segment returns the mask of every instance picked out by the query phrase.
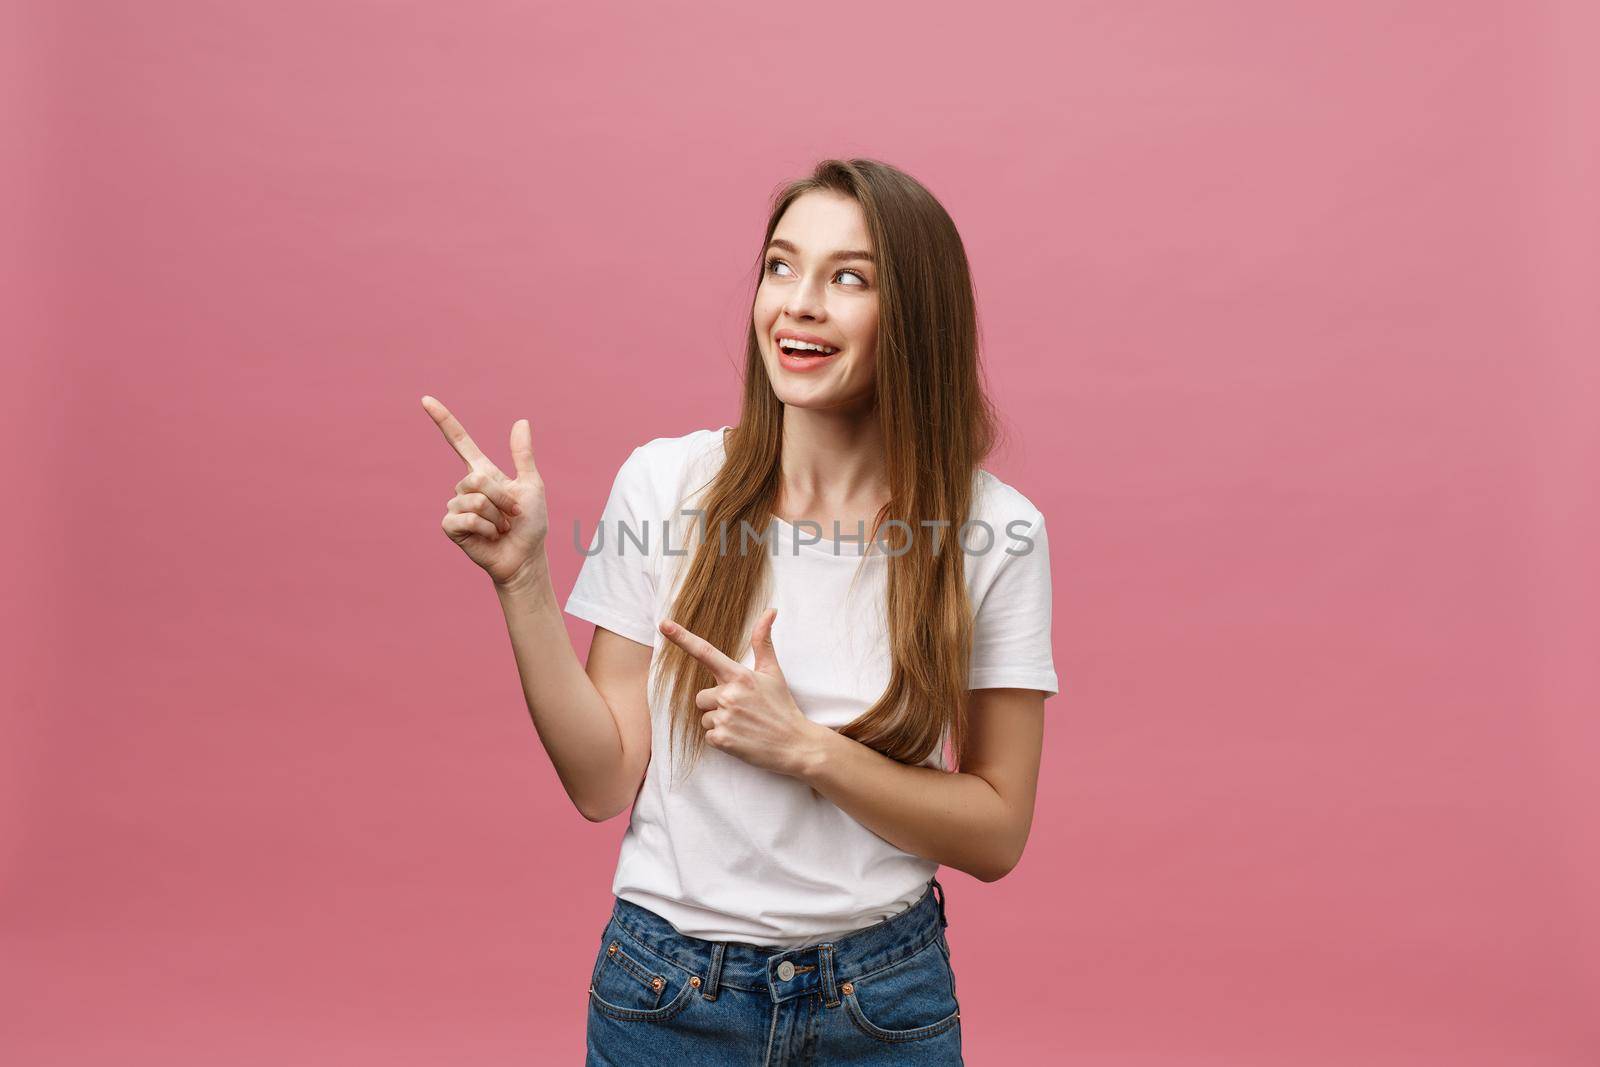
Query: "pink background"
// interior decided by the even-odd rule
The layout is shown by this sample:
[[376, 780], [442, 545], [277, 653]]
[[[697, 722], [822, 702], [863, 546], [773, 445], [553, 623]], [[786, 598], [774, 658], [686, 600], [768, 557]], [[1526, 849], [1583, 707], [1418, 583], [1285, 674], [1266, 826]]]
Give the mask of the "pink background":
[[995, 885], [945, 872], [968, 1062], [1121, 1065], [1575, 1065], [1600, 1063], [1600, 879], [1596, 504], [1600, 94], [1592, 52], [1600, 21], [1587, 3], [551, 4], [32, 2], [11, 5], [0, 49], [6, 170], [6, 597], [0, 767], [0, 1060], [21, 1065], [578, 1063], [589, 979], [625, 818], [591, 826], [568, 803], [531, 727], [489, 583], [437, 526], [462, 469], [417, 401], [437, 394], [505, 465], [511, 422], [528, 416], [551, 497], [558, 593], [577, 573], [572, 521], [591, 529], [616, 467], [636, 443], [732, 420], [754, 248], [772, 189], [826, 155], [875, 155], [927, 182], [961, 226], [976, 272], [989, 375], [1014, 440], [989, 466], [1041, 504], [1052, 524], [1058, 669], [1033, 836], [1021, 867]]

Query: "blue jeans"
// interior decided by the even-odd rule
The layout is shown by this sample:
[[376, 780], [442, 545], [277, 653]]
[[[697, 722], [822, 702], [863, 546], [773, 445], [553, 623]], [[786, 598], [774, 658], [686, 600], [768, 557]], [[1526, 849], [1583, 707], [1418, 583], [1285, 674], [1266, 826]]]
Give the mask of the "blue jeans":
[[943, 888], [935, 877], [916, 904], [896, 916], [829, 942], [797, 949], [703, 940], [682, 935], [657, 914], [618, 897], [603, 933], [590, 983], [586, 1065], [694, 1064], [698, 1067], [807, 1067], [838, 1064], [962, 1065], [960, 1016], [947, 938]]

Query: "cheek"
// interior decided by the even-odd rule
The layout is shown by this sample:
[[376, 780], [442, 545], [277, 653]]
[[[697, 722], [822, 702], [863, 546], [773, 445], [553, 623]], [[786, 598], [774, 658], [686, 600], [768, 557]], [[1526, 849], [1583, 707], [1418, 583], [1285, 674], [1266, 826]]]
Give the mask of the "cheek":
[[863, 321], [853, 329], [852, 334], [858, 347], [870, 357], [875, 357], [877, 333], [877, 322], [875, 313], [869, 317], [864, 317]]
[[781, 301], [774, 298], [764, 289], [758, 292], [753, 306], [752, 321], [758, 328], [769, 327], [774, 323], [781, 308]]

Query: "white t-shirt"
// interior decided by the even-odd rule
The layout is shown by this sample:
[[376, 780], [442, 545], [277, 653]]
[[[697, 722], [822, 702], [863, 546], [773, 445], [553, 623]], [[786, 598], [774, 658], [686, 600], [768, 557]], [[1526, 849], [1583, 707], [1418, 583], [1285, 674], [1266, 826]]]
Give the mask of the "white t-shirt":
[[[706, 744], [692, 773], [672, 782], [669, 709], [652, 704], [652, 756], [621, 845], [612, 893], [661, 915], [682, 935], [795, 949], [835, 938], [899, 914], [921, 896], [938, 863], [900, 850], [797, 778], [762, 769]], [[835, 729], [856, 718], [881, 696], [890, 678], [885, 601], [887, 556], [879, 545], [863, 564], [859, 526], [818, 532], [773, 518], [771, 545], [750, 542], [746, 551], [768, 553], [771, 568], [774, 648], [791, 690], [806, 717]], [[620, 468], [589, 550], [565, 606], [566, 612], [658, 650], [667, 640], [655, 627], [668, 611], [703, 517], [679, 511], [703, 505], [702, 490], [724, 461], [723, 427], [654, 439], [636, 448]], [[977, 614], [968, 688], [1016, 687], [1058, 692], [1051, 647], [1051, 581], [1043, 515], [1023, 494], [980, 469], [970, 519], [987, 524], [993, 542], [974, 524], [962, 539], [967, 586]], [[923, 765], [946, 767], [943, 744]], [[740, 530], [728, 530], [728, 552], [738, 552]], [[942, 530], [941, 551], [952, 550], [953, 531]], [[740, 663], [754, 665], [747, 646]]]

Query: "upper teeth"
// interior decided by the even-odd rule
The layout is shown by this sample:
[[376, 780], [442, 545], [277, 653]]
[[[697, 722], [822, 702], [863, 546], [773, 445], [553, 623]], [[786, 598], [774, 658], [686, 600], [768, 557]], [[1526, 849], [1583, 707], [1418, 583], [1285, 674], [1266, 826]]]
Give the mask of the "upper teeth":
[[784, 347], [806, 349], [829, 353], [837, 351], [837, 349], [826, 346], [798, 340], [791, 338], [782, 338], [779, 344]]

